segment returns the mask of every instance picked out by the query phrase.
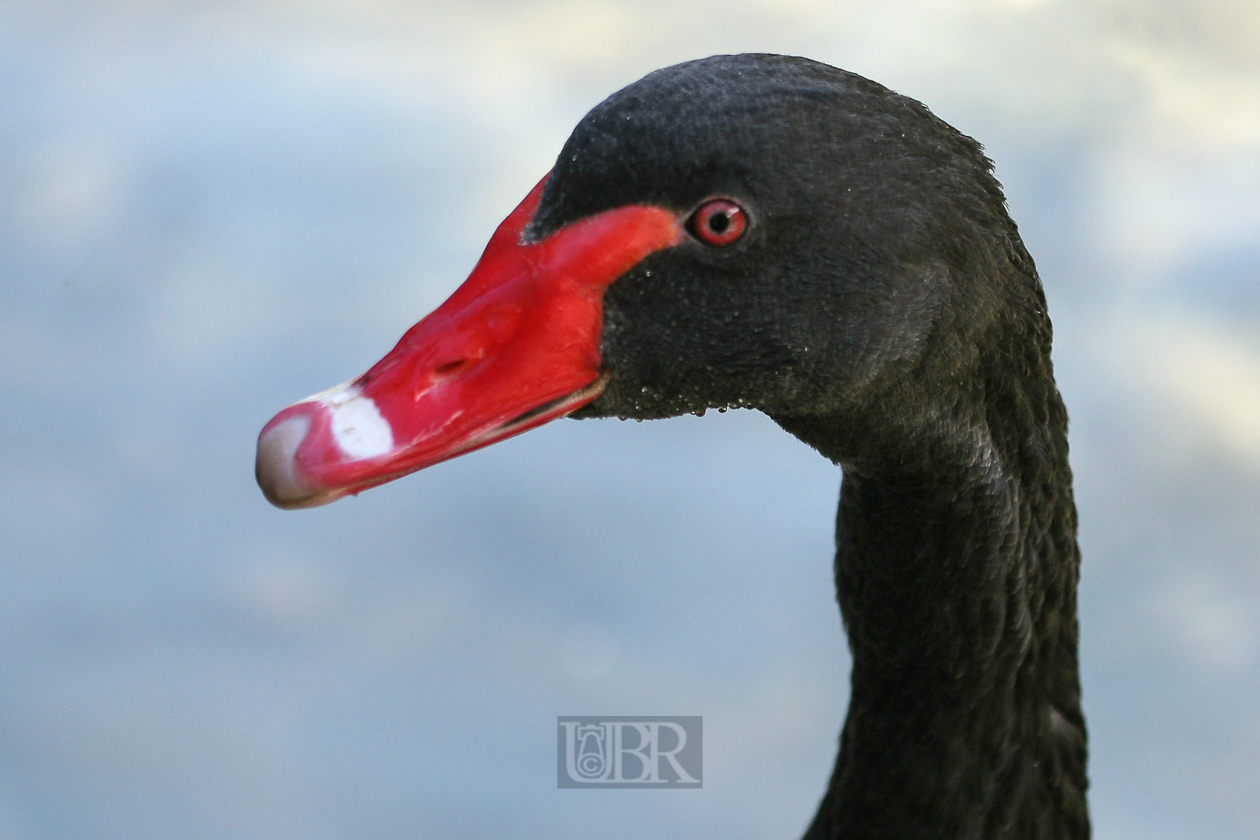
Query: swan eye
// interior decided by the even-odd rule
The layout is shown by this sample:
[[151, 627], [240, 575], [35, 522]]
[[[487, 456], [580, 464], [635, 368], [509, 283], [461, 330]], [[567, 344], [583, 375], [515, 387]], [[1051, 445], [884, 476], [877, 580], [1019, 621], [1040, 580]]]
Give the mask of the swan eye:
[[738, 241], [745, 231], [747, 224], [747, 215], [739, 205], [726, 199], [713, 199], [701, 205], [688, 220], [687, 227], [691, 234], [705, 244], [714, 247], [726, 247]]

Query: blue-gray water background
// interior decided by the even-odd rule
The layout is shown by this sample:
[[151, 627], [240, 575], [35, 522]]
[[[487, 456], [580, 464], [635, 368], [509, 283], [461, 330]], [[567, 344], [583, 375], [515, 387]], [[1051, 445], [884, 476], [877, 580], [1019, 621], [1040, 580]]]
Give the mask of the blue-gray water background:
[[[286, 403], [361, 373], [464, 278], [494, 227], [548, 168], [575, 121], [605, 95], [658, 66], [723, 51], [800, 53], [859, 72], [918, 99], [986, 145], [1047, 288], [1056, 327], [1055, 363], [1070, 410], [1085, 567], [1081, 592], [1085, 702], [1092, 733], [1093, 814], [1102, 840], [1260, 838], [1260, 71], [1260, 12], [1254, 1], [893, 0], [889, 2], [609, 0], [397, 2], [26, 2], [0, 1], [0, 839], [125, 838], [799, 837], [825, 785], [846, 700], [848, 659], [830, 584], [831, 528], [840, 472], [758, 415], [742, 412], [645, 424], [563, 421], [330, 507], [288, 514], [268, 507], [252, 482], [253, 441], [262, 423]], [[698, 792], [556, 790], [555, 717], [575, 714], [704, 715], [706, 786]]]

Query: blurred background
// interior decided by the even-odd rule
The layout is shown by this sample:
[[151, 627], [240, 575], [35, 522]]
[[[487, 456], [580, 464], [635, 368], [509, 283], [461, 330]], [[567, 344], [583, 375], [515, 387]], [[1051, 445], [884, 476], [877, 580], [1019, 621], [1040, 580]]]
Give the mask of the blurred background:
[[[1070, 410], [1084, 561], [1080, 619], [1097, 838], [1260, 838], [1260, 9], [1253, 0], [885, 0], [675, 0], [104, 2], [0, 1], [0, 838], [281, 838], [644, 837], [798, 838], [824, 789], [846, 703], [848, 657], [831, 586], [832, 525], [840, 472], [756, 413], [736, 412], [652, 423], [560, 422], [327, 508], [285, 514], [266, 505], [252, 479], [254, 436], [287, 403], [361, 373], [464, 278], [495, 226], [548, 168], [573, 125], [601, 98], [656, 67], [723, 51], [799, 53], [858, 72], [917, 99], [986, 145], [1046, 286], [1056, 327], [1056, 370]], [[556, 790], [555, 715], [704, 715], [706, 777], [701, 791]]]

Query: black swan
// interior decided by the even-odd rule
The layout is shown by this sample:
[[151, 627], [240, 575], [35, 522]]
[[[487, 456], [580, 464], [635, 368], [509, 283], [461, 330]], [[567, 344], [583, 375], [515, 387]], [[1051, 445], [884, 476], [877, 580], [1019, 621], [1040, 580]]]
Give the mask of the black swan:
[[918, 103], [856, 75], [807, 59], [769, 55], [711, 57], [656, 71], [598, 104], [577, 126], [550, 173], [500, 226], [468, 281], [361, 378], [288, 407], [265, 426], [258, 441], [257, 479], [270, 502], [286, 509], [323, 504], [563, 416], [661, 418], [718, 407], [753, 407], [842, 467], [835, 568], [838, 597], [853, 656], [850, 705], [831, 782], [806, 838], [1087, 838], [1086, 737], [1080, 702], [1076, 600], [1079, 558], [1063, 405], [1050, 368], [1051, 327], [1040, 282], [982, 149]]

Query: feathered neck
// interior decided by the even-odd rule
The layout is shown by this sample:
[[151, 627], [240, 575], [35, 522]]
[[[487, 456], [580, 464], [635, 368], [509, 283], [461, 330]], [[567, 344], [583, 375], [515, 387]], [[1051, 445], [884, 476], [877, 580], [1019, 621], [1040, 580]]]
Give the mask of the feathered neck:
[[988, 340], [957, 386], [889, 391], [855, 420], [852, 412], [806, 417], [775, 417], [780, 424], [845, 467], [837, 523], [836, 586], [853, 658], [851, 699], [833, 778], [807, 838], [999, 838], [1083, 840], [1090, 832], [1086, 801], [1086, 740], [1078, 674], [1076, 592], [1079, 562], [1064, 409], [1050, 372], [1048, 320], [1041, 341]]

